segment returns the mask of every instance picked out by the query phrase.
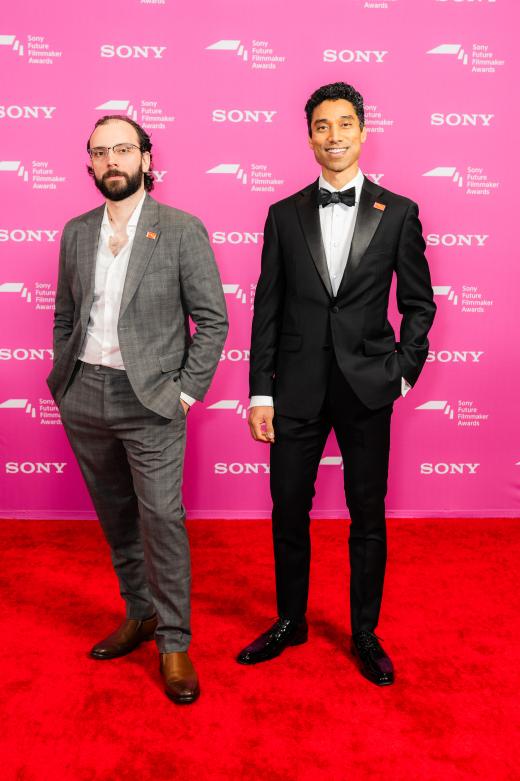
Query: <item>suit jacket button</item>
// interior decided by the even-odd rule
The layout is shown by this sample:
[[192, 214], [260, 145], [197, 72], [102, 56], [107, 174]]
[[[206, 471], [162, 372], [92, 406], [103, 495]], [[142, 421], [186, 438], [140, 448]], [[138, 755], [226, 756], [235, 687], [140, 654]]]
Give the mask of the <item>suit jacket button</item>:
[[335, 305], [333, 306], [332, 306], [330, 311], [333, 313], [338, 313], [339, 311], [339, 307]]

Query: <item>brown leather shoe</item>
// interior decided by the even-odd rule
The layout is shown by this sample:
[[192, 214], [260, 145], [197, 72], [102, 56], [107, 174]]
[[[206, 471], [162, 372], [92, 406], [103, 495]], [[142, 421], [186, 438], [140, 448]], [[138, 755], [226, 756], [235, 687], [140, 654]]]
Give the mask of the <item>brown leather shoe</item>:
[[165, 682], [165, 692], [170, 699], [177, 704], [189, 704], [194, 702], [198, 698], [200, 691], [197, 674], [186, 652], [173, 652], [169, 653], [161, 654], [160, 666], [160, 670]]
[[114, 632], [94, 646], [89, 653], [90, 657], [98, 660], [111, 659], [123, 656], [130, 653], [144, 641], [149, 641], [153, 639], [157, 623], [157, 616], [144, 620], [126, 619]]

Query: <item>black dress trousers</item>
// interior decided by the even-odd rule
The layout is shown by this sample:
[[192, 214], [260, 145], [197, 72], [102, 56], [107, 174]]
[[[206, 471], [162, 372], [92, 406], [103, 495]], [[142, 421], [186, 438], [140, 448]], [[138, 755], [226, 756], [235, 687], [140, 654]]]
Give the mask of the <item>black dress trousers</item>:
[[393, 404], [374, 410], [367, 408], [353, 392], [333, 358], [331, 365], [324, 404], [319, 416], [308, 421], [274, 414], [275, 442], [271, 448], [271, 472], [270, 479], [273, 508], [272, 514], [278, 614], [282, 618], [302, 619], [307, 607], [310, 561], [310, 512], [315, 491], [314, 487], [320, 461], [329, 432], [334, 429], [343, 459], [345, 496], [351, 519], [349, 540], [351, 625], [353, 633], [363, 630], [374, 631], [377, 625], [382, 597], [386, 558], [385, 500], [387, 485], [391, 417]]

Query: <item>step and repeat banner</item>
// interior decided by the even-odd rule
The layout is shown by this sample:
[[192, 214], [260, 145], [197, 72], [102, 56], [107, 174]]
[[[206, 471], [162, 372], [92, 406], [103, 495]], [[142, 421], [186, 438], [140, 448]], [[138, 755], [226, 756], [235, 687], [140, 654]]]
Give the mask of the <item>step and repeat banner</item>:
[[[517, 207], [515, 155], [518, 112], [515, 98], [516, 0], [331, 0], [323, 4], [275, 0], [206, 0], [193, 4], [172, 0], [93, 0], [80, 8], [66, 2], [26, 0], [3, 10], [0, 20], [0, 188], [0, 370], [0, 516], [36, 518], [89, 518], [94, 514], [45, 382], [52, 360], [52, 326], [60, 234], [66, 220], [102, 202], [87, 173], [86, 141], [97, 119], [104, 114], [124, 114], [138, 121], [152, 136], [157, 199], [200, 216], [207, 227], [221, 274], [229, 310], [230, 330], [217, 374], [204, 404], [197, 404], [190, 416], [184, 487], [185, 502], [190, 517], [266, 517], [270, 508], [267, 446], [252, 442], [247, 428], [249, 337], [265, 219], [269, 205], [308, 184], [319, 175], [308, 142], [303, 106], [316, 87], [342, 79], [364, 94], [368, 135], [360, 165], [370, 179], [419, 203], [438, 309], [427, 364], [416, 387], [395, 405], [388, 510], [393, 516], [515, 516], [520, 468], [518, 389], [520, 375], [518, 341], [520, 270], [512, 237]], [[329, 438], [318, 474], [315, 516], [334, 517], [345, 515], [342, 463], [336, 440]], [[392, 322], [400, 320], [393, 305]]]

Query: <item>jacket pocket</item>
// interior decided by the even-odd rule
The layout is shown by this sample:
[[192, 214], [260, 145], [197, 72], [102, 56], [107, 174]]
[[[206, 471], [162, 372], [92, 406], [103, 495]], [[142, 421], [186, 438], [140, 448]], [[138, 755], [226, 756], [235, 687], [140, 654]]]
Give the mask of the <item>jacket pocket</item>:
[[395, 337], [391, 335], [377, 339], [363, 339], [363, 353], [367, 356], [374, 356], [394, 352], [396, 348], [396, 344]]
[[162, 372], [168, 372], [178, 370], [182, 368], [185, 354], [185, 350], [182, 349], [175, 352], [165, 355], [159, 357], [159, 362]]
[[301, 335], [295, 334], [284, 334], [282, 333], [280, 337], [279, 346], [279, 350], [290, 351], [297, 351], [301, 349], [302, 341]]

